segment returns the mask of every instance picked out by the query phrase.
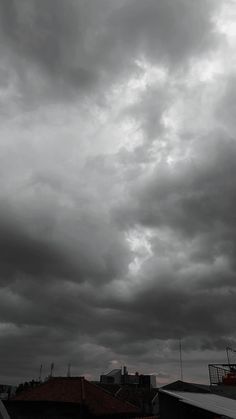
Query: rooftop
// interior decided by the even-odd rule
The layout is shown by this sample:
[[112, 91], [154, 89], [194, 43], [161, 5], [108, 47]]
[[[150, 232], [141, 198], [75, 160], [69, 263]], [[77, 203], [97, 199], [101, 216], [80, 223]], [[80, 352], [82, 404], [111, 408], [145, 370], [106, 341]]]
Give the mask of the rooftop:
[[68, 378], [60, 377], [52, 378], [37, 387], [29, 389], [18, 394], [12, 400], [21, 401], [37, 401], [56, 402], [77, 403], [86, 405], [93, 414], [96, 415], [131, 413], [139, 414], [139, 410], [136, 407], [129, 403], [119, 400], [100, 387], [86, 380], [82, 377], [72, 377]]
[[236, 386], [231, 386], [222, 384], [216, 385], [208, 385], [196, 383], [190, 383], [178, 380], [178, 381], [169, 384], [162, 387], [162, 389], [169, 390], [200, 393], [211, 393], [233, 399], [236, 399]]
[[233, 419], [236, 419], [236, 400], [235, 400], [221, 396], [216, 395], [211, 393], [198, 393], [182, 391], [174, 391], [162, 389], [160, 391], [170, 395], [177, 398], [181, 400], [181, 402], [195, 406], [207, 411], [218, 414], [226, 416]]

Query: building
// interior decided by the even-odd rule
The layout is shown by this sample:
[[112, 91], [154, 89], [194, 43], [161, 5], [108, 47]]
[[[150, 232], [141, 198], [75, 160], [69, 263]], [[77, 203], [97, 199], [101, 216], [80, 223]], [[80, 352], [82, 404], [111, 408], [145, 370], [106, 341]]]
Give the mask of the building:
[[220, 395], [215, 393], [215, 389], [213, 389], [208, 386], [177, 381], [159, 389], [159, 399], [160, 419], [173, 419], [173, 414], [180, 419], [216, 419], [227, 418], [236, 419], [236, 400], [229, 396], [225, 396], [222, 390]]
[[100, 383], [105, 384], [116, 384], [121, 385], [122, 381], [122, 370], [120, 369], [115, 369], [106, 374], [101, 375], [100, 378]]
[[151, 415], [158, 414], [159, 410], [158, 390], [156, 387], [156, 377], [153, 375], [140, 374], [137, 372], [134, 374], [129, 374], [127, 369], [128, 368], [124, 367], [122, 372], [122, 369], [115, 369], [106, 374], [100, 375], [100, 382], [97, 384], [114, 395], [121, 400], [128, 402], [136, 406], [140, 410], [143, 415]]
[[117, 384], [121, 386], [132, 386], [150, 388], [155, 388], [156, 386], [156, 379], [155, 375], [148, 375], [140, 374], [137, 372], [134, 374], [129, 374], [127, 369], [128, 368], [124, 366], [122, 372], [122, 369], [115, 369], [106, 374], [104, 374], [100, 376], [100, 383], [103, 384]]
[[123, 401], [113, 396], [105, 390], [86, 380], [82, 377], [54, 377], [34, 388], [31, 388], [18, 394], [12, 399], [4, 403], [10, 415], [11, 419], [30, 419], [34, 416], [34, 419], [60, 419], [71, 418], [69, 419], [80, 418], [118, 418], [116, 419], [138, 417], [141, 415], [139, 409], [131, 404]]

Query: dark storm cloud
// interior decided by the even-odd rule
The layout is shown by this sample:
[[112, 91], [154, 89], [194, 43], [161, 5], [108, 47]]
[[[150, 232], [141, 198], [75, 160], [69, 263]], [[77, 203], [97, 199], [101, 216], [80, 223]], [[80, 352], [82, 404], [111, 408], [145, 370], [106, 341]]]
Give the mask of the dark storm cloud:
[[[154, 365], [165, 365], [166, 370], [159, 373], [164, 377], [171, 376], [165, 362], [166, 351], [171, 364], [175, 363], [176, 341], [181, 335], [186, 350], [221, 350], [226, 342], [234, 342], [233, 320], [235, 316], [235, 219], [234, 215], [236, 150], [232, 132], [233, 119], [225, 108], [233, 109], [234, 91], [226, 87], [216, 107], [215, 131], [206, 127], [192, 130], [193, 121], [182, 131], [172, 132], [168, 124], [172, 109], [182, 102], [187, 115], [187, 106], [194, 109], [197, 89], [203, 97], [204, 83], [198, 81], [191, 92], [192, 60], [201, 60], [215, 47], [219, 37], [214, 26], [215, 2], [200, 0], [197, 5], [194, 1], [115, 0], [59, 1], [1, 0], [1, 52], [0, 81], [3, 130], [1, 138], [0, 259], [1, 294], [0, 301], [1, 337], [0, 352], [6, 366], [2, 374], [8, 381], [36, 377], [41, 363], [48, 367], [53, 360], [58, 366], [58, 373], [65, 373], [67, 361], [72, 361], [77, 374], [91, 373], [95, 375], [124, 362], [153, 370]], [[176, 148], [178, 158], [172, 162], [167, 159]], [[151, 66], [161, 77], [147, 76]], [[140, 135], [136, 144], [135, 135]]]
[[111, 15], [109, 23], [111, 22], [110, 31], [112, 35], [112, 42], [121, 47], [126, 44], [132, 47], [133, 55], [143, 53], [149, 60], [158, 62], [162, 59], [179, 63], [196, 52], [198, 53], [211, 45], [214, 37], [209, 26], [213, 11], [211, 2], [201, 1], [197, 5], [192, 1], [178, 1], [174, 2], [170, 1], [158, 1], [152, 0], [148, 2], [148, 5], [139, 0], [123, 1], [121, 5], [115, 13]]
[[[39, 373], [40, 365], [43, 364], [43, 377], [49, 375], [51, 362], [54, 361], [55, 365], [55, 374], [61, 374], [65, 375], [67, 371], [67, 365], [70, 360], [68, 354], [72, 355], [73, 351], [71, 347], [71, 336], [64, 330], [57, 330], [50, 327], [38, 327], [38, 328], [26, 326], [22, 327], [13, 327], [8, 324], [8, 332], [6, 333], [2, 329], [1, 347], [0, 351], [3, 359], [7, 359], [9, 354], [17, 348], [17, 358], [12, 359], [11, 363], [3, 365], [2, 374], [2, 379], [9, 377], [9, 376], [16, 377], [18, 382], [22, 382], [22, 368], [24, 371], [25, 377], [30, 377], [39, 378]], [[84, 363], [85, 359], [83, 351], [77, 345], [76, 356], [77, 358]], [[76, 364], [76, 357], [74, 360], [74, 367]], [[52, 345], [52, 341], [55, 343]]]
[[83, 10], [81, 2], [77, 3], [73, 1], [63, 3], [56, 1], [52, 2], [24, 1], [20, 3], [13, 0], [7, 2], [3, 0], [1, 3], [1, 14], [2, 30], [6, 44], [19, 60], [22, 58], [36, 63], [49, 74], [57, 78], [66, 77], [69, 81], [81, 84], [86, 84], [86, 80], [90, 78], [89, 73], [89, 69], [83, 69], [78, 61], [76, 68], [73, 68], [73, 62], [72, 58], [78, 50], [80, 56], [83, 52], [83, 47], [84, 35], [83, 30], [87, 30], [85, 13], [82, 14]]
[[[9, 276], [14, 279], [19, 275], [24, 275], [53, 278], [64, 277], [76, 282], [99, 280], [101, 282], [120, 275], [126, 268], [129, 258], [126, 252], [126, 246], [122, 239], [122, 235], [102, 219], [99, 226], [97, 219], [85, 214], [80, 214], [79, 219], [72, 210], [70, 214], [71, 219], [65, 218], [58, 208], [57, 221], [50, 225], [50, 218], [49, 207], [47, 215], [35, 212], [32, 207], [28, 224], [24, 217], [16, 217], [10, 209], [7, 214], [5, 205], [4, 215], [2, 211], [0, 230], [1, 234], [0, 241], [1, 258], [0, 267], [0, 274], [3, 281], [9, 280]], [[34, 221], [38, 223], [36, 228], [32, 229]]]
[[208, 136], [201, 139], [190, 157], [172, 166], [165, 163], [160, 163], [149, 177], [142, 177], [132, 190], [130, 204], [125, 211], [127, 215], [131, 209], [130, 220], [127, 216], [127, 220], [134, 224], [138, 222], [148, 227], [163, 226], [172, 228], [187, 236], [192, 236], [196, 233], [215, 232], [219, 229], [228, 229], [228, 234], [231, 235], [232, 228], [235, 228], [235, 218], [233, 209], [236, 198], [236, 192], [233, 180], [235, 173], [235, 166], [234, 162], [236, 153], [235, 140], [230, 138], [223, 132], [214, 132]]
[[[131, 334], [134, 338], [140, 335], [147, 338], [151, 336], [154, 338], [167, 339], [169, 338], [176, 339], [180, 336], [187, 337], [192, 335], [194, 330], [194, 336], [208, 336], [210, 330], [211, 338], [229, 334], [234, 332], [233, 321], [235, 314], [234, 302], [235, 298], [235, 290], [212, 291], [210, 286], [208, 290], [196, 290], [182, 291], [188, 284], [183, 284], [175, 289], [173, 285], [166, 287], [158, 286], [158, 277], [156, 283], [151, 286], [149, 290], [144, 290], [137, 296], [134, 305], [130, 304], [129, 309], [135, 318], [135, 312], [140, 319], [140, 323], [146, 326], [133, 328]], [[172, 285], [175, 278], [169, 278]], [[148, 320], [151, 316], [152, 320]]]
[[139, 0], [118, 1], [94, 0], [86, 2], [70, 0], [66, 2], [52, 1], [32, 1], [24, 0], [20, 2], [2, 0], [0, 4], [1, 8], [2, 56], [17, 81], [21, 100], [37, 103], [36, 98], [43, 102], [52, 95], [56, 98], [77, 97], [78, 89], [82, 94], [86, 91], [95, 93], [95, 88], [101, 85], [100, 96], [109, 85], [118, 81], [120, 76], [128, 76], [129, 72], [138, 71], [135, 60], [145, 58], [160, 65], [170, 65], [172, 69], [174, 64], [182, 66], [191, 56], [211, 48], [215, 41], [211, 19], [213, 12], [213, 2], [202, 0], [197, 5], [192, 1], [149, 1], [148, 5]]
[[22, 228], [18, 226], [15, 220], [11, 220], [5, 215], [5, 221], [2, 217], [0, 227], [0, 249], [1, 255], [0, 268], [1, 282], [9, 281], [9, 277], [14, 277], [18, 275], [35, 275], [41, 278], [45, 275], [70, 276], [74, 270], [71, 264], [66, 261], [66, 258], [62, 251], [56, 248], [55, 244], [47, 242], [35, 237], [33, 237]]
[[[138, 224], [151, 230], [153, 235], [151, 241], [153, 256], [150, 256], [142, 266], [142, 276], [139, 282], [132, 290], [127, 301], [112, 303], [124, 313], [118, 318], [119, 328], [126, 331], [133, 339], [156, 337], [165, 340], [169, 338], [176, 339], [180, 336], [186, 339], [186, 349], [191, 345], [213, 348], [222, 348], [222, 341], [226, 345], [234, 334], [233, 319], [236, 315], [235, 306], [235, 251], [236, 227], [234, 209], [236, 200], [235, 177], [235, 159], [236, 155], [235, 140], [228, 137], [224, 131], [210, 133], [207, 137], [198, 138], [189, 157], [171, 165], [165, 162], [157, 164], [149, 176], [144, 175], [131, 187], [130, 197], [123, 208], [118, 209], [118, 219], [124, 227], [135, 228]], [[196, 343], [195, 336], [199, 337]]]

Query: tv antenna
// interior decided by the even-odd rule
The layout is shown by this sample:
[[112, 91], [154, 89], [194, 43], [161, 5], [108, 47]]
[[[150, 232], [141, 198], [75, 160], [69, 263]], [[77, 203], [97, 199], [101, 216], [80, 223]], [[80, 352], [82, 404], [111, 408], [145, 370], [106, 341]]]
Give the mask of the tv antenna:
[[43, 366], [41, 363], [39, 371], [39, 381], [41, 381], [42, 377], [42, 372]]
[[53, 377], [54, 368], [54, 364], [52, 361], [50, 368], [50, 377]]
[[72, 364], [68, 363], [67, 376], [68, 378], [71, 377], [71, 365]]
[[182, 342], [180, 337], [179, 342], [179, 354], [180, 370], [180, 376], [182, 382], [183, 380], [183, 372], [182, 357]]
[[226, 347], [226, 352], [228, 365], [230, 366], [231, 364], [230, 360], [230, 356], [229, 353], [231, 352], [236, 353], [236, 350], [231, 348], [232, 347]]

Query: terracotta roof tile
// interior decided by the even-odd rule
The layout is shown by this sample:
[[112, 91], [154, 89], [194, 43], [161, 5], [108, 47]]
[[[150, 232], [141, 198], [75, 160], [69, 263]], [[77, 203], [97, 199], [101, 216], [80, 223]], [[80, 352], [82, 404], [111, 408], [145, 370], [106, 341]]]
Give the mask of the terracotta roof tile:
[[84, 403], [94, 415], [126, 413], [134, 413], [138, 414], [139, 410], [131, 404], [120, 400], [116, 398], [103, 389], [88, 381], [81, 377], [75, 377], [67, 378], [61, 377], [51, 378], [51, 379], [35, 388], [29, 389], [18, 394], [14, 398], [14, 400], [23, 401], [43, 401], [75, 403], [81, 404]]

